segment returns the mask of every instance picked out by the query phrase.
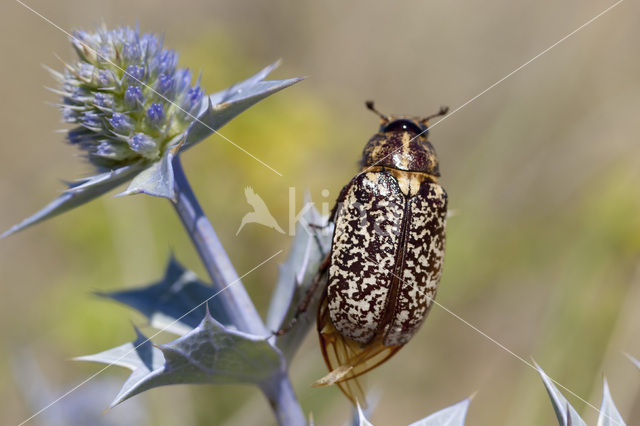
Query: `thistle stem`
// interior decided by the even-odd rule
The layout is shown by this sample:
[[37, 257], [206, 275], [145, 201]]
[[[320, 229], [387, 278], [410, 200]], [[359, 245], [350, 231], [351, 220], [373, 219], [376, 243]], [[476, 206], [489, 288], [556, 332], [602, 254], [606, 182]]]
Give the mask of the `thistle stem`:
[[271, 380], [261, 384], [260, 388], [267, 398], [277, 420], [279, 425], [306, 425], [306, 420], [303, 412], [297, 400], [286, 371], [282, 371], [279, 375], [274, 376]]
[[176, 200], [173, 205], [181, 219], [211, 279], [215, 290], [219, 292], [216, 297], [224, 306], [232, 322], [239, 330], [259, 336], [266, 336], [270, 334], [266, 328], [246, 291], [217, 235], [198, 202], [190, 186], [183, 170], [178, 154], [173, 160], [174, 177], [176, 193]]
[[[240, 280], [228, 256], [209, 221], [198, 202], [189, 184], [181, 164], [178, 154], [173, 160], [173, 165], [176, 199], [172, 203], [193, 243], [212, 281], [214, 288], [220, 292], [216, 296], [234, 325], [240, 330], [258, 336], [268, 336], [272, 333], [266, 328], [255, 307]], [[302, 425], [306, 423], [303, 412], [297, 401], [286, 371], [284, 364], [282, 370], [260, 386], [269, 402], [280, 425], [286, 426], [293, 425]]]

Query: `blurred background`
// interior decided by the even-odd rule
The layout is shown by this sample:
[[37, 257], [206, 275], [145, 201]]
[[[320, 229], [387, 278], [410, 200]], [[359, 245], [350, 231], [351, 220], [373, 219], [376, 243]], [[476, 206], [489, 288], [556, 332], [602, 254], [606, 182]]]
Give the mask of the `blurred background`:
[[[432, 129], [431, 140], [440, 154], [442, 181], [456, 215], [449, 220], [447, 253], [438, 302], [524, 358], [536, 360], [550, 376], [599, 407], [603, 375], [608, 379], [616, 405], [629, 424], [640, 424], [640, 373], [623, 354], [640, 355], [640, 141], [639, 5], [628, 0]], [[254, 223], [235, 236], [242, 216], [251, 209], [244, 200], [243, 188], [251, 185], [286, 229], [290, 187], [295, 189], [299, 209], [306, 188], [317, 202], [331, 203], [355, 173], [363, 145], [377, 128], [378, 119], [364, 108], [364, 100], [372, 98], [385, 114], [433, 114], [441, 104], [456, 108], [611, 5], [613, 1], [518, 2], [497, 0], [479, 2], [257, 1], [216, 0], [161, 4], [153, 1], [31, 1], [27, 4], [62, 28], [91, 30], [103, 21], [110, 26], [139, 23], [142, 31], [165, 34], [165, 45], [180, 52], [180, 64], [202, 72], [204, 89], [210, 94], [244, 78], [280, 57], [284, 61], [273, 77], [309, 76], [305, 81], [258, 104], [221, 130], [223, 134], [284, 174], [281, 178], [215, 135], [185, 155], [185, 170], [240, 275], [290, 243], [290, 237]], [[142, 317], [119, 305], [93, 297], [91, 292], [142, 286], [160, 278], [170, 253], [203, 277], [207, 277], [169, 202], [137, 195], [126, 198], [105, 197], [0, 242], [0, 423], [16, 425], [102, 367], [70, 361], [70, 357], [97, 352], [133, 340], [132, 321], [148, 332]], [[442, 309], [435, 307], [417, 336], [389, 362], [367, 376], [367, 386], [380, 392], [381, 400], [370, 420], [377, 425], [405, 425], [477, 392], [467, 417], [470, 425], [547, 425], [556, 421], [538, 373]], [[55, 84], [41, 64], [61, 69], [59, 59], [74, 60], [67, 36], [15, 1], [0, 5], [1, 59], [0, 228], [4, 230], [45, 205], [64, 187], [61, 181], [85, 176], [91, 169], [63, 139], [59, 111], [50, 105], [58, 99], [44, 88]], [[98, 377], [111, 383], [91, 392], [94, 420], [78, 424], [116, 423], [126, 409], [142, 425], [229, 425], [270, 424], [272, 417], [267, 402], [254, 387], [172, 386], [149, 391], [103, 414], [128, 370], [112, 367]], [[310, 335], [292, 365], [291, 376], [301, 403], [320, 425], [343, 424], [351, 406], [337, 389], [312, 389], [309, 384], [326, 373], [315, 335]], [[261, 313], [265, 314], [278, 269], [274, 260], [242, 280]], [[598, 412], [566, 394], [588, 423], [594, 424]], [[30, 424], [53, 424], [60, 412], [53, 409], [35, 418]], [[65, 403], [89, 392], [81, 387]], [[33, 396], [37, 383], [48, 392]]]

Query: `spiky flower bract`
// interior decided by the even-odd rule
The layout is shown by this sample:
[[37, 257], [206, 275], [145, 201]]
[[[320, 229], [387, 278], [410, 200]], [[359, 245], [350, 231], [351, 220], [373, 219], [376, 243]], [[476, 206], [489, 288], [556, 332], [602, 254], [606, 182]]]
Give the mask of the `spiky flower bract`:
[[90, 162], [100, 169], [112, 169], [143, 160], [155, 161], [160, 158], [171, 140], [184, 133], [201, 108], [204, 96], [199, 80], [192, 86], [192, 73], [186, 68], [177, 68], [177, 54], [172, 50], [163, 48], [161, 39], [153, 34], [141, 34], [139, 30], [126, 27], [110, 30], [102, 28], [94, 32], [75, 31], [71, 40], [79, 59], [73, 64], [67, 64], [63, 73], [54, 73], [60, 83], [63, 100], [61, 105], [64, 121], [78, 125], [68, 132], [68, 140], [85, 152]]

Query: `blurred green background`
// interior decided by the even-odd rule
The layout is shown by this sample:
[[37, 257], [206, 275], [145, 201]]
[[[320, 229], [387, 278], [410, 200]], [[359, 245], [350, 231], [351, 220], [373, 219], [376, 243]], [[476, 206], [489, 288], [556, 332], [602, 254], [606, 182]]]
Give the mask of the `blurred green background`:
[[[622, 352], [640, 357], [640, 149], [639, 142], [640, 72], [638, 4], [628, 0], [434, 128], [430, 136], [440, 155], [442, 180], [456, 215], [449, 220], [447, 253], [438, 302], [527, 360], [534, 358], [552, 377], [598, 407], [603, 373], [609, 381], [615, 402], [629, 424], [640, 424], [640, 374]], [[307, 80], [255, 106], [223, 129], [222, 133], [285, 175], [279, 177], [215, 135], [185, 155], [185, 169], [240, 275], [290, 243], [290, 238], [258, 225], [248, 225], [235, 237], [242, 216], [250, 209], [244, 200], [243, 187], [252, 185], [284, 228], [288, 222], [289, 187], [295, 188], [298, 208], [307, 187], [316, 201], [332, 203], [341, 187], [354, 175], [362, 146], [376, 129], [378, 121], [362, 104], [372, 98], [383, 113], [431, 114], [442, 104], [456, 108], [612, 4], [608, 1], [522, 2], [487, 0], [482, 2], [252, 1], [219, 0], [164, 4], [151, 1], [32, 1], [27, 4], [64, 29], [91, 29], [104, 20], [109, 26], [138, 23], [144, 32], [164, 33], [166, 46], [180, 51], [180, 64], [202, 72], [204, 88], [210, 93], [242, 79], [280, 57], [284, 62], [272, 77], [309, 76]], [[100, 351], [133, 339], [132, 321], [148, 332], [141, 317], [126, 308], [91, 296], [92, 291], [132, 287], [159, 279], [170, 252], [205, 278], [202, 267], [168, 202], [143, 196], [113, 199], [106, 197], [0, 242], [0, 424], [17, 424], [42, 407], [27, 403], [14, 379], [22, 350], [32, 354], [56, 397], [99, 370], [100, 366], [69, 362], [71, 357]], [[367, 386], [381, 392], [381, 402], [370, 420], [377, 425], [404, 425], [477, 392], [467, 417], [470, 425], [537, 425], [554, 423], [553, 411], [537, 373], [444, 310], [435, 306], [420, 333], [388, 363], [367, 376]], [[19, 4], [8, 0], [0, 6], [1, 58], [0, 228], [6, 229], [50, 201], [63, 187], [61, 180], [81, 177], [90, 169], [63, 140], [59, 112], [49, 104], [58, 100], [43, 87], [55, 84], [40, 64], [61, 68], [59, 60], [75, 58], [64, 34]], [[103, 415], [107, 417], [131, 404], [142, 404], [149, 425], [270, 424], [272, 417], [267, 403], [256, 389], [248, 387], [175, 386], [152, 390]], [[320, 425], [344, 423], [351, 408], [337, 389], [311, 389], [310, 384], [325, 373], [315, 335], [310, 335], [291, 367], [292, 380], [304, 408]], [[264, 315], [282, 255], [242, 280]], [[595, 424], [596, 411], [567, 394], [589, 424]], [[107, 387], [94, 406], [97, 418], [116, 394]], [[124, 380], [129, 372], [112, 367], [100, 375]]]

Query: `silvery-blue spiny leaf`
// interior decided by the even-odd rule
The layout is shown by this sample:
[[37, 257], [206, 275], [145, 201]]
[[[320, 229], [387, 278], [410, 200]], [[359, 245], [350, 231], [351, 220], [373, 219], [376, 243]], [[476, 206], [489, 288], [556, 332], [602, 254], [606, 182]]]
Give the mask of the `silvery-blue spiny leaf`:
[[622, 418], [613, 401], [606, 378], [603, 380], [603, 394], [599, 417], [598, 416], [597, 426], [626, 426], [626, 424]]
[[[267, 381], [284, 368], [281, 355], [275, 348], [268, 344], [264, 336], [256, 336], [229, 329], [212, 318], [207, 311], [200, 325], [183, 336], [165, 345], [151, 346], [154, 358], [160, 351], [165, 361], [160, 368], [155, 360], [143, 371], [138, 359], [125, 363], [106, 360], [130, 368], [134, 366], [134, 372], [112, 404], [115, 405], [137, 394], [155, 387], [176, 384], [229, 384], [233, 383], [250, 384], [257, 384]], [[105, 355], [96, 360], [96, 355], [80, 359], [105, 362]]]
[[68, 188], [58, 197], [37, 213], [25, 219], [2, 234], [0, 238], [4, 238], [25, 228], [70, 210], [76, 207], [84, 204], [110, 191], [125, 182], [129, 180], [146, 167], [142, 164], [134, 164], [111, 171], [103, 173], [71, 183]]
[[[331, 242], [332, 226], [322, 227], [325, 221], [310, 201], [310, 196], [306, 193], [304, 205], [308, 207], [296, 227], [296, 233], [287, 260], [280, 266], [277, 285], [273, 295], [267, 318], [267, 327], [274, 331], [288, 326], [317, 274], [318, 269], [328, 252]], [[299, 316], [295, 326], [285, 334], [276, 338], [276, 346], [281, 349], [286, 359], [290, 361], [315, 320], [315, 313], [324, 282], [321, 282], [306, 311]], [[325, 280], [326, 276], [319, 279]]]
[[328, 240], [323, 234], [328, 234], [325, 230], [318, 228], [324, 221], [309, 199], [306, 191], [304, 203], [307, 209], [303, 214], [300, 221], [296, 225], [295, 233], [288, 256], [284, 263], [279, 266], [279, 273], [277, 285], [273, 294], [266, 322], [267, 328], [276, 329], [282, 325], [286, 313], [292, 306], [291, 302], [296, 288], [302, 286], [307, 270], [313, 270], [311, 263], [318, 262], [325, 254], [321, 250], [316, 237]]
[[[466, 416], [470, 402], [470, 398], [467, 398], [453, 405], [432, 414], [414, 423], [408, 426], [464, 426]], [[373, 426], [372, 424], [367, 418], [360, 405], [361, 404], [357, 404], [357, 416], [353, 425], [362, 426]]]
[[358, 401], [355, 408], [353, 406], [352, 413], [352, 417], [350, 421], [345, 423], [345, 426], [359, 426], [363, 420], [368, 421], [367, 419], [371, 417], [381, 398], [381, 394], [378, 390], [374, 389], [373, 391], [367, 393], [366, 397], [366, 401], [365, 408], [363, 408]]
[[357, 404], [358, 420], [358, 426], [373, 426], [371, 422], [369, 422], [362, 410], [360, 404]]
[[162, 371], [165, 361], [162, 351], [158, 348], [139, 331], [136, 329], [137, 337], [135, 341], [116, 347], [100, 353], [75, 358], [74, 360], [96, 362], [111, 365], [115, 365], [131, 369], [132, 373], [123, 385], [120, 391], [114, 400], [111, 405], [114, 406], [125, 399], [139, 392], [134, 392], [134, 390], [139, 388], [152, 373], [158, 371]]
[[151, 325], [156, 328], [182, 335], [197, 327], [205, 315], [208, 306], [214, 318], [223, 324], [229, 324], [229, 320], [223, 305], [219, 303], [215, 297], [216, 291], [211, 287], [200, 281], [194, 273], [186, 269], [172, 256], [169, 261], [164, 277], [159, 281], [148, 286], [136, 289], [102, 293], [97, 293], [101, 296], [108, 297], [134, 308], [139, 311], [149, 319]]
[[466, 416], [471, 398], [467, 398], [459, 402], [446, 408], [436, 412], [414, 423], [408, 426], [464, 426]]
[[302, 78], [295, 78], [280, 80], [265, 81], [264, 79], [272, 70], [278, 66], [279, 61], [270, 65], [246, 80], [236, 84], [229, 88], [208, 96], [208, 102], [203, 107], [188, 131], [186, 140], [182, 147], [183, 151], [206, 138], [248, 108], [272, 94], [292, 85], [302, 80]]
[[575, 409], [570, 405], [568, 401], [556, 387], [551, 379], [545, 373], [540, 366], [536, 365], [536, 366], [545, 386], [552, 403], [557, 418], [560, 426], [586, 426], [586, 424], [580, 417]]

